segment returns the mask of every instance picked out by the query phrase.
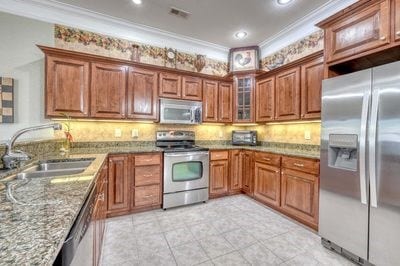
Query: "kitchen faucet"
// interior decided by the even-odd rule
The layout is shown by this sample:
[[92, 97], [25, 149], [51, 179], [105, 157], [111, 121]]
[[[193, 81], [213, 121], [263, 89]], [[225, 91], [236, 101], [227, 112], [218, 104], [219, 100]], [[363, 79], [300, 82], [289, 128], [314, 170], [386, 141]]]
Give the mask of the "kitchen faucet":
[[2, 159], [4, 166], [4, 168], [11, 169], [16, 168], [20, 165], [22, 161], [26, 161], [30, 159], [30, 156], [23, 152], [19, 150], [17, 150], [13, 151], [13, 147], [16, 140], [19, 136], [27, 132], [34, 131], [42, 129], [52, 128], [55, 130], [60, 130], [62, 129], [62, 125], [58, 123], [52, 123], [54, 124], [49, 124], [37, 126], [29, 127], [18, 131], [7, 141], [6, 146], [6, 151]]

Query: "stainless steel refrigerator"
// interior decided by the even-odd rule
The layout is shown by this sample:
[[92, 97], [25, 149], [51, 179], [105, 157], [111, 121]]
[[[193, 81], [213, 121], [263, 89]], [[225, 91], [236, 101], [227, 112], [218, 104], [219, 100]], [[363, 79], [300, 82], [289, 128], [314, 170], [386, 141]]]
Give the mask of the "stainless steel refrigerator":
[[327, 247], [335, 249], [345, 255], [357, 260], [361, 263], [369, 263], [381, 266], [392, 265], [400, 265], [400, 62], [389, 64], [329, 79], [323, 81], [322, 107], [321, 156], [319, 232], [323, 244]]

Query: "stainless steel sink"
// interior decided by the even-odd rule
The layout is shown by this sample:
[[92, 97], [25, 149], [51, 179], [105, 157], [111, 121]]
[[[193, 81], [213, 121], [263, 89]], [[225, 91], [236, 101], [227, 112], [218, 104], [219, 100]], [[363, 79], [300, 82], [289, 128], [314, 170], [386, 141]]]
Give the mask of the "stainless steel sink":
[[51, 161], [39, 163], [39, 164], [27, 169], [21, 173], [17, 174], [17, 178], [22, 179], [44, 177], [52, 177], [78, 174], [84, 172], [87, 167], [92, 163], [93, 159], [87, 159], [83, 160], [79, 160], [59, 161]]

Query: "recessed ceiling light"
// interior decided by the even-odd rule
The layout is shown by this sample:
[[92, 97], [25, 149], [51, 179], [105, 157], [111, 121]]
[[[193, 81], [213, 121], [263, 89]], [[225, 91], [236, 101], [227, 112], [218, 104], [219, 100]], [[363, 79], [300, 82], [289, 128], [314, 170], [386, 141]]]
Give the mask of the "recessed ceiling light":
[[240, 31], [234, 34], [234, 35], [236, 39], [243, 39], [247, 36], [247, 32], [243, 31]]
[[280, 5], [286, 5], [293, 1], [294, 0], [277, 0], [277, 3]]
[[137, 5], [138, 5], [142, 4], [142, 0], [132, 0], [133, 3]]

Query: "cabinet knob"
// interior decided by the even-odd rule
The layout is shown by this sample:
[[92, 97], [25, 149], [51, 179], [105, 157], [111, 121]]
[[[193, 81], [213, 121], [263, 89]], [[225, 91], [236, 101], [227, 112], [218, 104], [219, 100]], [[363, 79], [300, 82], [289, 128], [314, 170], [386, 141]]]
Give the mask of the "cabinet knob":
[[263, 159], [267, 161], [271, 161], [271, 159], [269, 158], [264, 157]]
[[277, 170], [274, 172], [278, 173], [281, 171]]
[[380, 39], [381, 40], [383, 41], [386, 40], [386, 36], [381, 36]]
[[398, 36], [400, 36], [400, 31], [397, 31], [396, 34]]

